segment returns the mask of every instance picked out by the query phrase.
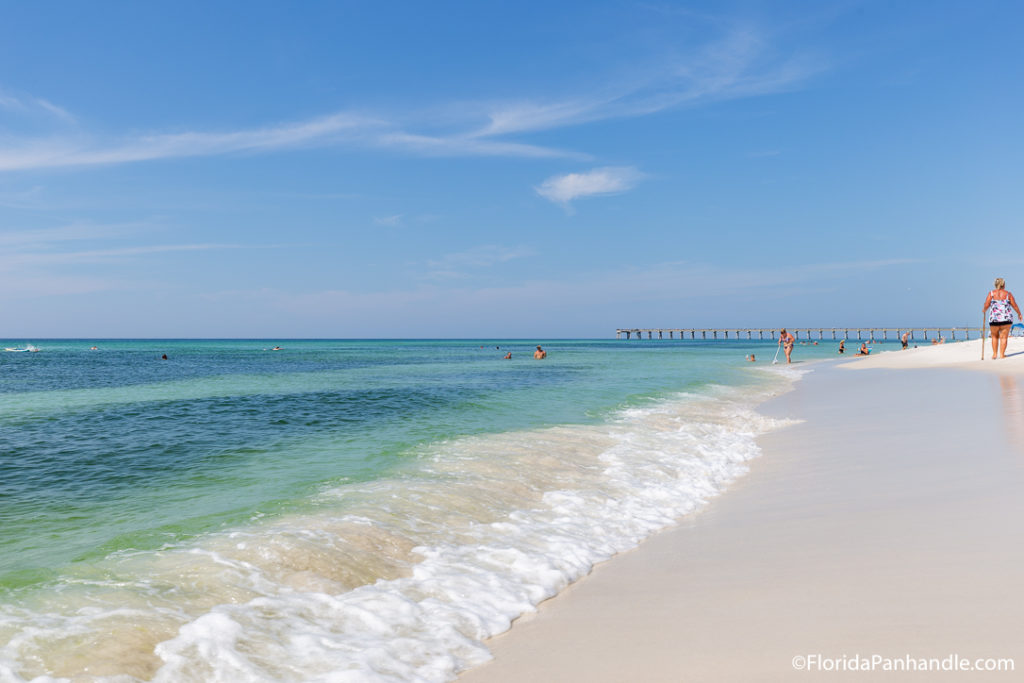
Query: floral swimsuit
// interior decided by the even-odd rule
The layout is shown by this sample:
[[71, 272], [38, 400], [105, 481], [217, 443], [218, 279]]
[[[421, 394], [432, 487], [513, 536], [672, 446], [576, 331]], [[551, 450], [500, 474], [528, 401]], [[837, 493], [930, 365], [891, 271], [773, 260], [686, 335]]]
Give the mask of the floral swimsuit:
[[991, 302], [991, 306], [989, 314], [989, 323], [1003, 323], [1012, 322], [1012, 317], [1009, 300], [1008, 296], [1002, 299], [992, 298]]

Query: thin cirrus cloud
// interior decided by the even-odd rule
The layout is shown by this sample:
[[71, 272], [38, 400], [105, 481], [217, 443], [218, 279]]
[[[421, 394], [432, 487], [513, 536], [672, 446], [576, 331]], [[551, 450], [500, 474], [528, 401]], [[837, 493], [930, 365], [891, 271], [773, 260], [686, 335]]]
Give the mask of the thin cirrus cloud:
[[172, 244], [170, 245], [155, 245], [132, 247], [126, 247], [102, 250], [91, 250], [74, 253], [58, 254], [52, 255], [60, 261], [65, 262], [97, 262], [112, 259], [144, 255], [172, 252], [188, 252], [247, 248], [242, 245], [224, 244]]
[[0, 89], [0, 109], [18, 114], [31, 116], [40, 113], [60, 120], [66, 123], [75, 123], [75, 117], [64, 109], [42, 98], [29, 96], [15, 96]]
[[[823, 60], [796, 55], [776, 56], [760, 31], [748, 27], [731, 29], [721, 37], [691, 50], [686, 56], [659, 60], [655, 65], [636, 67], [624, 79], [607, 79], [587, 92], [559, 100], [527, 98], [518, 101], [461, 103], [444, 107], [451, 117], [443, 123], [444, 132], [429, 132], [439, 126], [431, 117], [368, 116], [344, 111], [313, 119], [238, 131], [164, 133], [108, 139], [83, 136], [32, 137], [19, 141], [0, 141], [0, 171], [117, 164], [186, 157], [213, 156], [241, 152], [264, 152], [308, 147], [367, 146], [425, 156], [495, 156], [515, 158], [592, 158], [586, 153], [506, 139], [510, 136], [574, 126], [607, 119], [640, 117], [679, 107], [793, 90], [828, 67]], [[0, 90], [0, 109], [23, 112], [38, 111], [71, 122], [74, 115], [42, 98], [9, 96]]]
[[74, 223], [57, 227], [40, 229], [10, 230], [0, 234], [0, 269], [7, 270], [45, 266], [105, 263], [154, 254], [173, 252], [192, 252], [244, 248], [240, 245], [211, 243], [126, 245], [95, 248], [96, 243], [120, 241], [153, 232], [154, 226], [146, 222], [106, 224]]
[[522, 143], [489, 139], [479, 133], [444, 135], [433, 135], [413, 134], [405, 132], [390, 132], [365, 140], [372, 145], [385, 148], [393, 148], [426, 156], [493, 156], [527, 158], [589, 158], [588, 155], [570, 151]]
[[483, 245], [465, 251], [448, 254], [439, 259], [428, 262], [427, 278], [434, 280], [458, 279], [466, 277], [472, 272], [491, 267], [495, 265], [532, 255], [534, 251], [527, 247], [509, 247], [498, 245]]
[[99, 142], [87, 139], [59, 137], [30, 140], [20, 145], [0, 147], [0, 171], [120, 164], [174, 158], [213, 156], [242, 152], [262, 152], [309, 147], [360, 145], [404, 151], [425, 156], [493, 156], [535, 158], [586, 158], [587, 155], [522, 143], [489, 139], [464, 134], [438, 135], [414, 134], [393, 129], [393, 123], [345, 112], [340, 112], [325, 117], [277, 126], [229, 132], [193, 132], [148, 135], [111, 142]]
[[23, 266], [89, 264], [106, 263], [110, 261], [139, 256], [172, 252], [188, 252], [247, 248], [240, 245], [222, 244], [173, 244], [169, 245], [155, 245], [59, 252], [24, 251], [10, 253], [0, 258], [0, 264], [8, 267]]
[[734, 28], [720, 39], [705, 44], [684, 57], [672, 57], [653, 67], [635, 70], [619, 82], [605, 84], [588, 94], [560, 101], [522, 101], [490, 106], [481, 112], [490, 122], [472, 134], [481, 137], [538, 131], [611, 119], [640, 117], [671, 109], [733, 99], [792, 91], [829, 68], [826, 59], [797, 54], [778, 57], [773, 54], [770, 43], [755, 27]]
[[[0, 298], [77, 295], [105, 291], [138, 291], [140, 282], [125, 279], [110, 271], [109, 265], [142, 257], [172, 252], [193, 252], [243, 248], [238, 245], [222, 244], [174, 244], [116, 247], [106, 249], [54, 250], [60, 244], [80, 241], [86, 233], [76, 228], [47, 231], [33, 231], [22, 233], [12, 240], [0, 242], [6, 247], [0, 252]], [[102, 230], [92, 229], [93, 237], [102, 236]]]
[[630, 190], [643, 179], [644, 174], [633, 167], [603, 167], [580, 173], [570, 173], [549, 178], [535, 189], [539, 195], [553, 202], [569, 207], [570, 203], [580, 198], [621, 193]]
[[388, 227], [394, 227], [401, 226], [403, 222], [403, 214], [398, 214], [396, 215], [373, 217], [373, 222], [377, 225]]
[[13, 251], [33, 249], [38, 250], [47, 250], [58, 244], [79, 241], [83, 242], [123, 237], [150, 230], [153, 226], [144, 222], [130, 222], [126, 223], [97, 225], [89, 223], [73, 223], [56, 227], [39, 229], [9, 230], [0, 233], [0, 247]]
[[76, 139], [57, 138], [31, 142], [19, 148], [0, 149], [0, 170], [17, 170], [39, 168], [114, 164], [180, 157], [205, 156], [245, 151], [259, 151], [300, 147], [377, 125], [374, 121], [353, 115], [341, 113], [304, 122], [264, 128], [223, 133], [200, 133], [192, 132], [143, 136], [109, 145], [99, 144]]

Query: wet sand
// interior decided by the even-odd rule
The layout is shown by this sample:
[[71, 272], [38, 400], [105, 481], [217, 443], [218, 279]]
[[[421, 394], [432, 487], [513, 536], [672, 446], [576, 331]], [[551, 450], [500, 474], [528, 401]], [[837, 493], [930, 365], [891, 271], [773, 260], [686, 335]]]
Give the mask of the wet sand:
[[[488, 643], [496, 659], [464, 674], [459, 681], [482, 683], [533, 681], [642, 682], [680, 681], [1015, 680], [1024, 669], [1024, 495], [1024, 344], [1014, 343], [1007, 360], [981, 362], [979, 341], [902, 351], [816, 366], [793, 391], [762, 406], [762, 413], [804, 421], [760, 438], [763, 456], [751, 463], [751, 473], [699, 513], [608, 562]], [[956, 672], [824, 671], [830, 658], [840, 667], [854, 657], [896, 660], [943, 659], [1014, 658], [1016, 672]], [[808, 657], [810, 670], [796, 669], [793, 658]]]

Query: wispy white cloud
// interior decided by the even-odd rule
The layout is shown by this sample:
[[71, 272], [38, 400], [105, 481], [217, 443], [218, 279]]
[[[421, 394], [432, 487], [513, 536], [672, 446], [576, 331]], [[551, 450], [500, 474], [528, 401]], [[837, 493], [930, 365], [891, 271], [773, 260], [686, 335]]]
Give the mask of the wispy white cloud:
[[718, 40], [710, 42], [685, 55], [668, 57], [652, 67], [635, 69], [618, 83], [604, 83], [591, 92], [556, 101], [524, 101], [495, 104], [484, 112], [489, 122], [475, 132], [479, 137], [538, 131], [610, 119], [644, 116], [679, 107], [789, 91], [801, 86], [811, 78], [828, 69], [827, 63], [820, 58], [812, 59], [803, 55], [776, 57], [768, 40], [753, 27], [733, 28]]
[[617, 98], [591, 97], [558, 102], [533, 102], [525, 101], [494, 105], [485, 113], [490, 122], [483, 127], [473, 132], [473, 137], [484, 137], [543, 130], [582, 123], [602, 116], [601, 110]]
[[12, 230], [0, 231], [0, 247], [22, 250], [31, 249], [39, 250], [52, 248], [56, 244], [78, 241], [91, 241], [122, 237], [151, 229], [152, 225], [142, 222], [130, 222], [114, 224], [75, 223], [51, 228]]
[[71, 113], [60, 107], [53, 104], [46, 100], [40, 98], [36, 98], [35, 103], [39, 108], [64, 121], [70, 123], [76, 122], [76, 118]]
[[[623, 76], [596, 83], [564, 98], [527, 97], [511, 101], [462, 103], [445, 107], [449, 118], [442, 123], [429, 116], [366, 115], [343, 111], [319, 118], [252, 129], [215, 132], [192, 131], [111, 138], [52, 136], [0, 142], [0, 171], [131, 163], [152, 160], [344, 145], [398, 150], [410, 154], [434, 156], [495, 156], [519, 158], [592, 158], [586, 153], [510, 139], [514, 136], [611, 119], [644, 116], [674, 108], [724, 100], [783, 92], [796, 88], [827, 67], [823, 61], [798, 55], [777, 56], [762, 32], [747, 26], [725, 31], [722, 36], [681, 55], [668, 54], [651, 65], [635, 67]], [[65, 121], [75, 121], [71, 113], [41, 98], [15, 97], [0, 91], [0, 109], [42, 112]]]
[[138, 282], [128, 282], [111, 275], [66, 274], [45, 272], [41, 273], [27, 273], [4, 269], [0, 274], [0, 300], [6, 300], [5, 305], [9, 308], [14, 301], [22, 302], [47, 297], [64, 297], [70, 295], [92, 294], [117, 290], [138, 291], [139, 287]]
[[171, 244], [167, 245], [154, 245], [61, 252], [22, 252], [0, 257], [0, 263], [24, 265], [41, 265], [101, 263], [124, 259], [130, 257], [173, 252], [187, 252], [246, 248], [240, 245], [222, 244]]
[[437, 280], [466, 278], [469, 272], [487, 268], [502, 263], [530, 256], [535, 252], [529, 247], [509, 247], [497, 245], [483, 245], [465, 251], [448, 254], [439, 259], [429, 261], [427, 278]]
[[631, 189], [645, 176], [634, 167], [604, 167], [581, 173], [570, 173], [549, 178], [535, 189], [538, 194], [551, 201], [567, 206], [574, 200], [584, 197], [622, 193]]
[[420, 154], [442, 156], [496, 156], [530, 158], [589, 158], [587, 154], [522, 143], [488, 139], [478, 134], [428, 135], [399, 132], [383, 133], [367, 140], [371, 144], [382, 147], [399, 149]]
[[273, 196], [291, 199], [314, 200], [348, 200], [365, 198], [365, 195], [353, 192], [274, 192]]
[[0, 145], [0, 171], [117, 164], [188, 157], [213, 156], [244, 152], [262, 152], [309, 147], [326, 147], [346, 144], [392, 149], [426, 156], [492, 156], [534, 158], [589, 158], [585, 154], [516, 142], [489, 139], [467, 134], [432, 135], [412, 133], [394, 129], [393, 125], [385, 121], [342, 112], [313, 120], [257, 129], [223, 132], [192, 132], [147, 135], [112, 141], [100, 141], [75, 137], [55, 137], [23, 141], [19, 144]]
[[18, 96], [0, 90], [0, 109], [25, 115], [33, 115], [41, 113], [67, 123], [74, 123], [76, 119], [73, 115], [64, 109], [42, 98], [24, 95]]
[[401, 214], [377, 217], [373, 217], [373, 222], [378, 225], [388, 227], [396, 227], [402, 224], [403, 215]]
[[132, 291], [140, 288], [137, 279], [128, 280], [120, 274], [120, 266], [148, 256], [179, 252], [193, 252], [255, 248], [232, 244], [202, 243], [176, 244], [138, 244], [143, 239], [149, 239], [158, 227], [146, 222], [102, 225], [79, 223], [41, 229], [10, 230], [0, 233], [0, 292], [5, 299], [15, 295], [45, 296], [119, 290]]
[[44, 189], [42, 186], [37, 185], [26, 188], [15, 190], [4, 190], [0, 191], [0, 207], [26, 209], [38, 209], [43, 208], [47, 205], [43, 202]]
[[847, 262], [832, 262], [817, 264], [808, 264], [801, 267], [809, 272], [867, 271], [894, 266], [920, 263], [922, 259], [902, 258], [891, 258], [874, 260]]
[[300, 147], [311, 144], [329, 142], [334, 138], [347, 132], [364, 130], [375, 126], [377, 122], [353, 115], [343, 113], [303, 122], [257, 129], [217, 133], [205, 133], [191, 132], [143, 136], [109, 144], [62, 138], [31, 141], [21, 147], [0, 149], [0, 170], [18, 170], [38, 168], [114, 164], [158, 159], [225, 154], [234, 152], [257, 151]]

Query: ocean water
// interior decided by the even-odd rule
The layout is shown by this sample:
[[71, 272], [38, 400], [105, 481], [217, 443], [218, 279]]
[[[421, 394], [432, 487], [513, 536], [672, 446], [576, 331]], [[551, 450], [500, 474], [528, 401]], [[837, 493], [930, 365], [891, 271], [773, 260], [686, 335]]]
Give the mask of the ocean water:
[[[489, 657], [483, 641], [611, 556], [699, 508], [746, 471], [745, 462], [759, 454], [754, 438], [781, 423], [758, 415], [756, 404], [787, 387], [802, 366], [771, 365], [775, 343], [728, 341], [556, 341], [544, 344], [550, 357], [535, 362], [532, 341], [232, 341], [32, 340], [39, 353], [0, 353], [0, 681], [445, 681]], [[796, 347], [796, 360], [835, 357], [834, 342]], [[24, 348], [25, 339], [0, 344]]]

